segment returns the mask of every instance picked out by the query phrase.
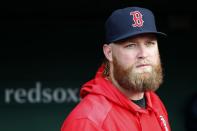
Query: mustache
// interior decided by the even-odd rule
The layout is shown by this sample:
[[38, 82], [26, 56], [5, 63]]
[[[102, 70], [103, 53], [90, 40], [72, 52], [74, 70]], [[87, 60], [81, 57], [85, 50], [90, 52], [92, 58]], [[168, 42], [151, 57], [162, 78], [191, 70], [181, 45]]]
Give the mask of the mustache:
[[152, 63], [148, 60], [142, 60], [137, 62], [136, 61], [135, 66], [146, 65], [151, 65], [152, 67]]

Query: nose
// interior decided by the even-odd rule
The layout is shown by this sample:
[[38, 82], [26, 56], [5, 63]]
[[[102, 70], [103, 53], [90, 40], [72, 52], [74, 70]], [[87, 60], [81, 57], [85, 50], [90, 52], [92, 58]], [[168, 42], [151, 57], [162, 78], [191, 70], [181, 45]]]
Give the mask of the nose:
[[138, 54], [137, 55], [138, 59], [145, 59], [148, 55], [147, 49], [143, 46], [139, 46], [138, 50]]

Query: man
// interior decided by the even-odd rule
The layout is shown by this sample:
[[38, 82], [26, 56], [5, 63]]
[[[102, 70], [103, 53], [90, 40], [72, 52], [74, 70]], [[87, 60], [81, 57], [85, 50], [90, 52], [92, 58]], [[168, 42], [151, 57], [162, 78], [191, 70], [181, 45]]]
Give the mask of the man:
[[105, 26], [106, 30], [106, 44], [103, 45], [103, 50], [106, 60], [99, 69], [94, 79], [84, 84], [80, 92], [81, 101], [69, 115], [62, 125], [61, 131], [170, 131], [167, 113], [165, 108], [158, 96], [154, 92], [159, 87], [162, 82], [162, 71], [157, 40], [158, 36], [165, 36], [165, 33], [157, 32], [155, 24], [154, 16], [150, 10], [138, 7], [127, 7], [129, 8], [119, 9], [113, 12], [106, 22]]

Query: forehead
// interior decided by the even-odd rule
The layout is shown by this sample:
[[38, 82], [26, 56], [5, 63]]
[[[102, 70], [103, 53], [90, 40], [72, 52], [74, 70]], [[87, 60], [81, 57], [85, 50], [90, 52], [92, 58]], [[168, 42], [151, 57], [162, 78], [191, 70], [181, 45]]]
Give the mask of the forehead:
[[137, 36], [130, 37], [126, 39], [115, 42], [115, 43], [119, 44], [127, 42], [137, 42], [142, 40], [145, 41], [157, 41], [157, 38], [155, 34], [141, 34], [139, 35], [135, 35]]

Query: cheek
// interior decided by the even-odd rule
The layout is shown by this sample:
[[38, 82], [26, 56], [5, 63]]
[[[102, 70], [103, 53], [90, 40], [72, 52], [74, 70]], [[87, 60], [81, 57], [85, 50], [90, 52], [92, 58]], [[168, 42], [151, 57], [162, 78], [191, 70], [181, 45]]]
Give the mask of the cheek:
[[125, 50], [121, 48], [115, 48], [111, 51], [113, 51], [112, 56], [113, 58], [114, 56], [116, 60], [119, 65], [120, 65], [125, 69], [129, 68], [135, 64], [137, 60], [136, 56], [137, 54], [137, 52], [135, 51]]
[[118, 54], [116, 59], [118, 60], [119, 64], [121, 64], [124, 69], [130, 68], [135, 62], [136, 61], [135, 56], [134, 54], [120, 53]]
[[158, 51], [155, 51], [155, 53], [153, 53], [151, 57], [152, 59], [153, 64], [155, 64], [155, 65], [159, 63], [160, 63], [160, 55]]

